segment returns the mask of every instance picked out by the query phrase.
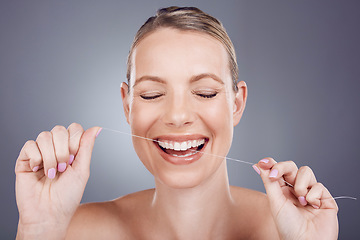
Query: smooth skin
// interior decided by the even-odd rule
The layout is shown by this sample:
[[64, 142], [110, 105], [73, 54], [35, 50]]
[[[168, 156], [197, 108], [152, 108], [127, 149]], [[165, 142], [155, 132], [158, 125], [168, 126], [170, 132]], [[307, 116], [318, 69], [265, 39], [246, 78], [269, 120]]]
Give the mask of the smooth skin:
[[[79, 124], [72, 124], [68, 128], [57, 126], [50, 132], [42, 132], [35, 141], [28, 141], [21, 150], [16, 165], [16, 195], [19, 212], [18, 239], [245, 239], [337, 239], [338, 229], [337, 214], [338, 208], [327, 189], [317, 181], [311, 169], [307, 167], [297, 168], [293, 161], [276, 163], [272, 158], [265, 158], [253, 166], [263, 180], [267, 195], [252, 190], [229, 186], [225, 158], [205, 155], [194, 163], [184, 166], [175, 166], [163, 160], [153, 142], [133, 138], [134, 147], [141, 161], [154, 176], [156, 188], [134, 193], [108, 202], [79, 205], [89, 174], [91, 155], [95, 139], [101, 128], [93, 127], [84, 132]], [[130, 85], [123, 83], [121, 89], [125, 115], [133, 134], [153, 138], [162, 135], [175, 135], [198, 134], [208, 137], [209, 141], [204, 152], [226, 157], [232, 141], [233, 127], [239, 123], [245, 107], [248, 87], [241, 80], [238, 84], [239, 92], [233, 93], [226, 51], [220, 42], [204, 34], [164, 28], [151, 33], [139, 43], [134, 54]], [[192, 81], [206, 72], [218, 76], [219, 81], [207, 76]], [[295, 187], [286, 186], [284, 179]]]

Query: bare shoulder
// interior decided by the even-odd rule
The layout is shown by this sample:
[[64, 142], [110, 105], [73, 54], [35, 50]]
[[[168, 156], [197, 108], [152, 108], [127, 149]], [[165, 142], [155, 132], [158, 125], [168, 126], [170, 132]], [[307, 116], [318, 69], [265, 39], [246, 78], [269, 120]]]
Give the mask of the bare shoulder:
[[111, 201], [104, 202], [88, 203], [80, 205], [73, 217], [69, 226], [66, 239], [133, 239], [134, 228], [130, 224], [134, 222], [134, 218], [138, 218], [140, 213], [144, 211], [143, 207], [151, 197], [154, 191], [153, 189], [149, 189], [124, 196]]
[[255, 208], [254, 210], [268, 211], [270, 215], [270, 208], [269, 210], [267, 195], [264, 193], [250, 189], [235, 186], [231, 186], [230, 190], [233, 198], [235, 202], [248, 207]]
[[[251, 232], [249, 239], [279, 239], [276, 227], [270, 208], [268, 200], [267, 195], [261, 192], [245, 188], [231, 186], [231, 192], [234, 200], [237, 207], [236, 211], [237, 219], [239, 219], [239, 227], [246, 226]], [[273, 238], [269, 238], [269, 236], [273, 236]]]

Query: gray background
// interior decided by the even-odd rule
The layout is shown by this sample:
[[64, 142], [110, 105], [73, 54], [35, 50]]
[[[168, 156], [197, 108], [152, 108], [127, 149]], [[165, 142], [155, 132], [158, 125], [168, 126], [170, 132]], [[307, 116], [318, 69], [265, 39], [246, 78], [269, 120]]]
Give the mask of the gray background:
[[[360, 60], [359, 1], [324, 1], [314, 0], [292, 1], [288, 0], [240, 1], [131, 1], [127, 2], [115, 1], [5, 1], [0, 2], [0, 101], [1, 151], [0, 184], [1, 196], [0, 239], [11, 239], [15, 237], [18, 215], [15, 200], [14, 185], [15, 179], [14, 166], [19, 150], [28, 139], [34, 139], [42, 130], [50, 130], [55, 124], [68, 125], [72, 122], [79, 122], [86, 128], [96, 125], [128, 132], [129, 128], [123, 114], [119, 89], [120, 82], [125, 80], [126, 58], [133, 36], [142, 23], [160, 7], [178, 4], [196, 6], [220, 19], [227, 29], [237, 51], [240, 70], [240, 79], [247, 82], [249, 89], [248, 105], [240, 125], [236, 127], [233, 145], [229, 157], [255, 162], [266, 156], [271, 156], [278, 160], [293, 160], [299, 165], [309, 165], [315, 172], [318, 180], [324, 183], [334, 196], [347, 195], [359, 197], [359, 185], [360, 149], [359, 145], [360, 101]], [[109, 200], [128, 193], [153, 187], [153, 179], [135, 155], [129, 136], [104, 130], [97, 140], [93, 155], [90, 178], [83, 197], [83, 202]], [[359, 239], [360, 202], [352, 200], [338, 200], [340, 229], [340, 239]], [[264, 191], [261, 180], [249, 165], [228, 162], [230, 184]]]

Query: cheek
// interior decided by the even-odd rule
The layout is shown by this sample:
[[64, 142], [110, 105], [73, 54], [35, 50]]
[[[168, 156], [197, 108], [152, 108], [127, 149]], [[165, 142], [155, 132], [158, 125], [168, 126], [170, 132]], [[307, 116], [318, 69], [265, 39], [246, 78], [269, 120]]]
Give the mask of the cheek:
[[233, 132], [233, 125], [232, 106], [226, 99], [222, 99], [222, 101], [214, 101], [208, 108], [203, 108], [202, 117], [203, 120], [209, 129], [211, 133], [213, 138], [213, 142], [210, 146], [211, 150], [214, 154], [222, 156], [226, 156], [230, 148], [232, 142]]
[[202, 108], [201, 113], [203, 119], [211, 129], [212, 129], [216, 132], [225, 130], [231, 128], [232, 130], [232, 110], [230, 106], [229, 108], [229, 103], [224, 99], [220, 100], [222, 101], [215, 101], [212, 103], [208, 104], [208, 106]]
[[[141, 102], [134, 101], [131, 107], [129, 115], [131, 130], [132, 134], [139, 136], [145, 137], [149, 137], [150, 131], [159, 117], [160, 111], [159, 112], [160, 107], [155, 104], [148, 104]], [[144, 165], [149, 171], [150, 173], [154, 174], [154, 168], [153, 164], [150, 159], [151, 159], [151, 152], [150, 148], [153, 143], [151, 141], [134, 137], [133, 138], [133, 144], [135, 151], [140, 159]]]
[[155, 108], [151, 106], [142, 106], [145, 104], [138, 103], [134, 103], [131, 109], [130, 114], [130, 122], [132, 133], [137, 135], [146, 136], [146, 133], [156, 119], [156, 108]]

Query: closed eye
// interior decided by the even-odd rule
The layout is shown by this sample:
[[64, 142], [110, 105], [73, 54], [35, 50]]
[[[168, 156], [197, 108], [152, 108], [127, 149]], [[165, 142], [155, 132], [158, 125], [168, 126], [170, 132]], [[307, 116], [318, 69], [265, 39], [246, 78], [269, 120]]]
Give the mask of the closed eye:
[[151, 100], [156, 99], [164, 95], [162, 94], [144, 94], [139, 96], [141, 97], [141, 98], [145, 100]]
[[217, 97], [215, 96], [219, 93], [218, 92], [208, 91], [210, 92], [206, 91], [200, 91], [202, 92], [197, 91], [193, 91], [194, 94], [202, 98], [208, 98], [206, 99]]
[[199, 96], [203, 98], [214, 98], [217, 94], [218, 93], [214, 93], [212, 94], [196, 94]]

